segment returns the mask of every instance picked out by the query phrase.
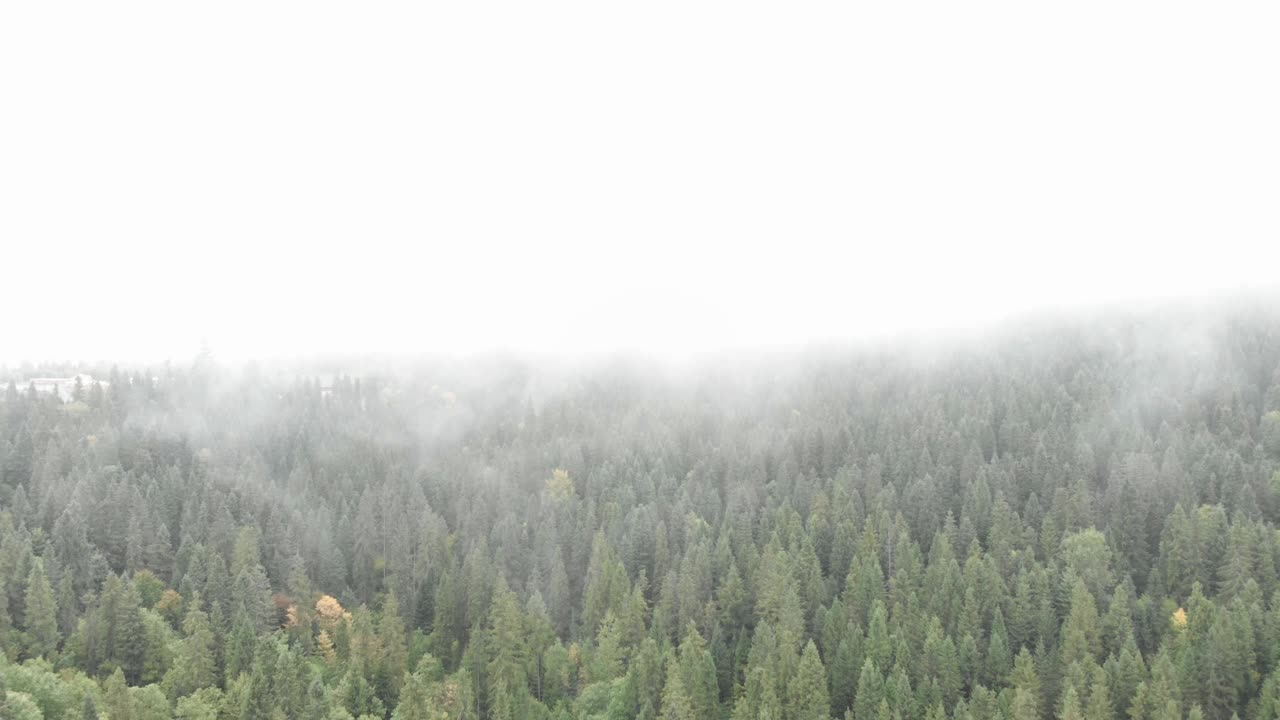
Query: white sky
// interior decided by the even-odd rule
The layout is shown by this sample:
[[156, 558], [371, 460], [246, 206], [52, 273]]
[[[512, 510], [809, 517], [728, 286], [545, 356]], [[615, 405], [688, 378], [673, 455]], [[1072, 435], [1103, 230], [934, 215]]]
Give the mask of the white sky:
[[1274, 2], [654, 2], [10, 2], [0, 4], [0, 361], [45, 358], [188, 358], [205, 341], [223, 358], [328, 352], [472, 351], [499, 347], [571, 352], [632, 347], [675, 351], [839, 339], [895, 331], [983, 323], [1037, 308], [1170, 297], [1280, 282], [1280, 6]]

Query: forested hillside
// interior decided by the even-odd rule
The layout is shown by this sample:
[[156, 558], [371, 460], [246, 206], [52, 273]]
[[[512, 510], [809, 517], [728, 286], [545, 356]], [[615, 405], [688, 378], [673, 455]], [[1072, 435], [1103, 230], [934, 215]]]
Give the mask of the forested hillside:
[[[368, 719], [971, 720], [1277, 720], [1280, 708], [1280, 310], [1230, 308], [1211, 313], [1173, 312], [1060, 320], [962, 339], [788, 354], [706, 357], [678, 366], [605, 359], [569, 366], [517, 359], [233, 366], [204, 359], [155, 367], [41, 366], [0, 372], [0, 718], [140, 720]], [[57, 396], [28, 383], [29, 378], [94, 376]]]

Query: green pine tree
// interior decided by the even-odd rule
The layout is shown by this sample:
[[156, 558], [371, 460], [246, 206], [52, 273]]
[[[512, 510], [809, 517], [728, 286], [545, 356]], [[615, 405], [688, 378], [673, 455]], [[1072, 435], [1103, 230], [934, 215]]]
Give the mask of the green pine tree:
[[487, 640], [489, 660], [486, 669], [488, 695], [489, 717], [493, 720], [517, 720], [524, 718], [530, 695], [527, 682], [527, 665], [528, 661], [522, 610], [514, 594], [506, 588], [505, 581], [500, 581], [498, 589], [494, 596], [490, 621], [491, 632]]
[[691, 698], [684, 685], [681, 673], [676, 662], [672, 661], [667, 663], [668, 667], [667, 676], [662, 695], [662, 705], [661, 716], [662, 720], [699, 720]]
[[1068, 686], [1064, 693], [1060, 704], [1060, 708], [1057, 716], [1058, 720], [1085, 720], [1085, 716], [1075, 689], [1073, 686]]
[[883, 677], [872, 659], [868, 657], [864, 662], [860, 673], [853, 705], [853, 720], [876, 720], [883, 695]]
[[25, 617], [28, 652], [30, 656], [53, 658], [56, 652], [59, 640], [57, 621], [57, 608], [52, 589], [44, 569], [43, 560], [35, 559], [27, 579], [25, 598]]
[[717, 717], [719, 713], [719, 692], [714, 661], [703, 638], [691, 623], [679, 648], [679, 666], [682, 684], [697, 717]]
[[178, 644], [175, 661], [162, 682], [173, 700], [188, 695], [201, 688], [216, 685], [218, 678], [218, 668], [215, 661], [216, 639], [207, 614], [201, 609], [197, 598], [191, 605], [182, 626], [184, 637]]
[[787, 692], [791, 720], [829, 720], [831, 707], [828, 689], [826, 672], [814, 642], [810, 640], [805, 647], [797, 672], [788, 685]]
[[1112, 703], [1108, 679], [1104, 671], [1099, 667], [1095, 672], [1094, 680], [1090, 688], [1089, 695], [1084, 714], [1086, 720], [1115, 720], [1115, 712]]

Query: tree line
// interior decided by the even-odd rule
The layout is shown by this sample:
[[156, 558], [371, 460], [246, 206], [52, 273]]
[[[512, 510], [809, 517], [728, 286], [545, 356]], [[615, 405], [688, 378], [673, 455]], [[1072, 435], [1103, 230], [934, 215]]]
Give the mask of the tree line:
[[[46, 365], [9, 368], [0, 401], [0, 717], [73, 719], [722, 720], [1280, 720], [1280, 311], [1234, 308], [1207, 314], [1169, 312], [1055, 323], [932, 345], [888, 345], [771, 357], [716, 356], [677, 371], [621, 358], [569, 369], [510, 358], [231, 368], [211, 361], [144, 367]], [[55, 396], [23, 381], [78, 372], [99, 378]]]

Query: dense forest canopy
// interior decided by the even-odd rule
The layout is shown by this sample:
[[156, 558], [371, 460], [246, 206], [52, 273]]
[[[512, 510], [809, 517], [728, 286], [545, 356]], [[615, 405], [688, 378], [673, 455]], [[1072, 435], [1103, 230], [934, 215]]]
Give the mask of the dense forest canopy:
[[1280, 703], [1280, 307], [1237, 306], [1063, 319], [933, 343], [898, 343], [816, 352], [707, 356], [679, 366], [613, 358], [568, 365], [510, 357], [226, 366], [209, 358], [152, 366], [30, 364], [0, 371], [0, 718], [137, 720], [374, 719], [965, 720], [1277, 720]]

